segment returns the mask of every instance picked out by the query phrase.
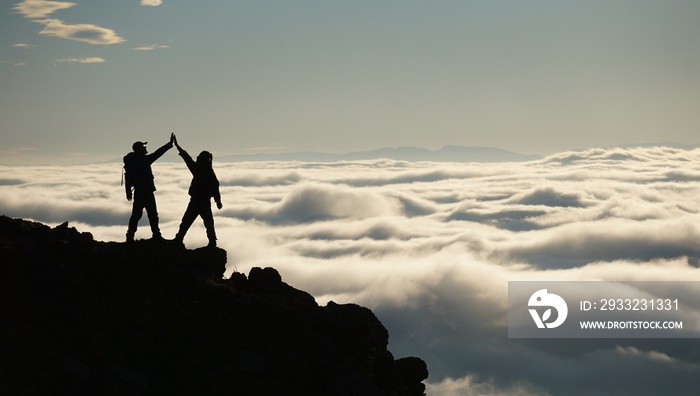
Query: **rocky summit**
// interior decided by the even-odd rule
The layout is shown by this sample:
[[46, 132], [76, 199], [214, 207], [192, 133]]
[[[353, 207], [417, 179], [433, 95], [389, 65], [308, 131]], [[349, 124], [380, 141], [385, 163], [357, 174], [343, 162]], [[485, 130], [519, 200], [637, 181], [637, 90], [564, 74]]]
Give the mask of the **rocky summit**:
[[417, 357], [395, 359], [387, 349], [389, 333], [369, 309], [353, 304], [330, 303], [320, 307], [311, 295], [287, 285], [274, 268], [253, 268], [247, 276], [239, 272], [224, 280], [226, 252], [218, 248], [184, 249], [165, 242], [142, 240], [130, 244], [95, 241], [91, 234], [77, 231], [66, 223], [54, 228], [42, 224], [0, 216], [0, 299], [3, 308], [0, 330], [0, 394], [7, 395], [365, 395], [423, 395], [428, 372], [425, 363]]

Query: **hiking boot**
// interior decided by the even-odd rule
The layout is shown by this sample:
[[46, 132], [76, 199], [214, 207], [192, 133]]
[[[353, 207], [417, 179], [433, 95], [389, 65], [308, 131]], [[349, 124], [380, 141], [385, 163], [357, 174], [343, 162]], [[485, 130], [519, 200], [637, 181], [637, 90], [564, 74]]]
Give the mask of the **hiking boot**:
[[126, 237], [126, 243], [129, 244], [133, 244], [134, 242], [134, 236], [132, 235], [127, 234]]
[[215, 234], [214, 230], [207, 230], [207, 237], [209, 241], [209, 242], [207, 246], [210, 247], [215, 247], [217, 246], [217, 242], [216, 232]]

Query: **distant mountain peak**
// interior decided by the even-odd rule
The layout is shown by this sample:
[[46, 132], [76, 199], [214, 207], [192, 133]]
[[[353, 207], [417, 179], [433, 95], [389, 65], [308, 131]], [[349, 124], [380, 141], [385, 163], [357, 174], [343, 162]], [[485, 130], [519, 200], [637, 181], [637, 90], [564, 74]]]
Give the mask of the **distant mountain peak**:
[[433, 150], [411, 146], [386, 147], [373, 150], [351, 152], [339, 154], [307, 151], [269, 154], [262, 153], [241, 155], [231, 155], [219, 157], [219, 161], [239, 162], [244, 161], [293, 161], [328, 162], [385, 159], [414, 162], [422, 161], [443, 162], [517, 162], [539, 160], [542, 156], [517, 153], [502, 149], [489, 147], [448, 145], [436, 150]]

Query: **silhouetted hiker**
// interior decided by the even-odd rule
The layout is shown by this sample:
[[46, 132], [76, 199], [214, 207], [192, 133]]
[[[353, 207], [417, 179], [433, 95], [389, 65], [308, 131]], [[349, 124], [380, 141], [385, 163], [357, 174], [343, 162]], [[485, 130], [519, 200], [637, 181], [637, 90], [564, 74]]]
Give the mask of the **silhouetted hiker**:
[[192, 158], [177, 142], [176, 138], [172, 139], [179, 152], [193, 176], [188, 192], [191, 198], [181, 221], [178, 232], [173, 242], [179, 245], [184, 245], [183, 240], [188, 230], [198, 215], [201, 216], [205, 226], [207, 235], [209, 241], [208, 246], [215, 247], [217, 241], [214, 225], [214, 221], [211, 206], [211, 198], [213, 197], [217, 205], [218, 210], [222, 208], [221, 197], [219, 189], [219, 182], [213, 169], [212, 164], [213, 157], [211, 153], [207, 151], [203, 151], [198, 155], [196, 163]]
[[136, 141], [132, 146], [133, 151], [124, 157], [126, 199], [132, 201], [132, 188], [133, 190], [133, 203], [132, 212], [129, 222], [126, 238], [126, 242], [133, 242], [139, 221], [145, 208], [147, 213], [154, 240], [162, 240], [161, 234], [158, 223], [158, 216], [154, 192], [156, 189], [151, 164], [161, 157], [166, 151], [173, 147], [174, 134], [171, 134], [170, 141], [158, 149], [152, 154], [148, 154], [146, 146], [147, 142]]

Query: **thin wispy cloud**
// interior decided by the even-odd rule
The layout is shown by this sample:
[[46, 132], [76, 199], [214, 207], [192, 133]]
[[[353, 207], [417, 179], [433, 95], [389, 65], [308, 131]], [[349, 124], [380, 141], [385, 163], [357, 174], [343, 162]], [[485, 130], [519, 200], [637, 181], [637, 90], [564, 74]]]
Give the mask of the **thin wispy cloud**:
[[13, 147], [11, 146], [0, 149], [0, 164], [7, 163], [21, 164], [28, 160], [36, 159], [37, 155], [38, 149], [33, 147]]
[[53, 13], [59, 10], [66, 9], [77, 5], [76, 3], [68, 2], [51, 1], [43, 0], [23, 0], [13, 8], [20, 14], [30, 19], [39, 19], [46, 18]]
[[616, 349], [619, 353], [626, 355], [631, 355], [637, 357], [642, 357], [659, 362], [672, 364], [677, 363], [676, 359], [671, 358], [671, 357], [664, 353], [656, 351], [647, 351], [641, 350], [633, 346], [625, 347], [618, 346]]
[[17, 67], [21, 67], [26, 66], [29, 64], [26, 62], [18, 62], [13, 65], [13, 66]]
[[21, 153], [25, 153], [35, 151], [37, 150], [37, 148], [31, 147], [7, 147], [1, 150], [0, 151], [0, 156], [16, 155]]
[[117, 35], [113, 30], [89, 24], [77, 24], [73, 25], [67, 24], [60, 20], [54, 19], [45, 19], [43, 20], [36, 20], [37, 23], [44, 25], [44, 29], [40, 31], [40, 34], [94, 44], [106, 45], [117, 44], [126, 41]]
[[141, 5], [144, 6], [159, 6], [162, 4], [162, 0], [141, 0]]
[[87, 57], [83, 58], [65, 58], [57, 59], [56, 62], [59, 63], [78, 63], [87, 64], [106, 63], [105, 59], [98, 57]]
[[17, 43], [12, 46], [15, 48], [30, 48], [35, 46], [29, 44], [23, 43]]
[[142, 51], [150, 51], [159, 49], [163, 49], [170, 48], [170, 46], [168, 45], [163, 45], [153, 44], [155, 45], [150, 45], [138, 47], [133, 48], [133, 50]]
[[[319, 302], [358, 303], [372, 308], [389, 330], [392, 351], [401, 356], [416, 355], [426, 360], [430, 369], [428, 393], [454, 395], [513, 395], [660, 394], [693, 395], [700, 386], [700, 360], [695, 353], [700, 344], [694, 341], [642, 340], [583, 340], [542, 343], [515, 342], [507, 338], [507, 284], [509, 280], [699, 280], [700, 207], [696, 198], [700, 195], [700, 150], [682, 150], [659, 147], [566, 152], [528, 163], [411, 163], [386, 160], [333, 163], [265, 162], [214, 163], [221, 185], [224, 209], [214, 212], [219, 243], [228, 252], [228, 273], [263, 266], [276, 266], [287, 283], [312, 293]], [[66, 221], [101, 240], [123, 241], [131, 206], [119, 184], [121, 164], [108, 164], [85, 167], [0, 167], [0, 213], [57, 224]], [[173, 153], [153, 164], [162, 234], [169, 238], [175, 234], [188, 200], [189, 172]], [[196, 222], [184, 242], [190, 249], [208, 244], [202, 223]], [[136, 235], [140, 239], [150, 237], [145, 218]], [[690, 304], [688, 317], [700, 317], [700, 307]]]

